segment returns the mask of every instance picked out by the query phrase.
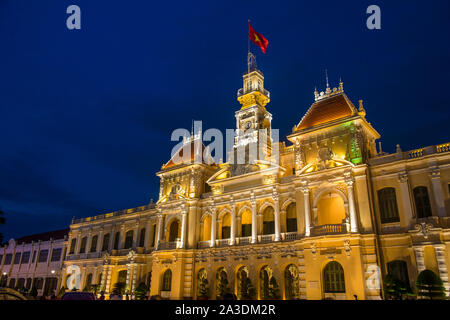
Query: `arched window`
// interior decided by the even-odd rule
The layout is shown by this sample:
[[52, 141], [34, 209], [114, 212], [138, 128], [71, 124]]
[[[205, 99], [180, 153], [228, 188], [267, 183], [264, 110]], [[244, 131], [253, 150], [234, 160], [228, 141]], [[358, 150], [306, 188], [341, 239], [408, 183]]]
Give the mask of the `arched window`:
[[208, 282], [207, 277], [207, 273], [205, 268], [203, 268], [199, 270], [197, 277], [197, 296], [200, 297], [207, 297], [209, 292]]
[[176, 241], [179, 236], [179, 221], [177, 220], [175, 220], [171, 222], [169, 230], [169, 237], [168, 241], [171, 242]]
[[85, 253], [86, 249], [86, 247], [87, 237], [83, 237], [81, 241], [81, 243], [79, 253]]
[[384, 188], [377, 191], [378, 197], [381, 223], [399, 222], [399, 216], [396, 197], [395, 189], [390, 187], [388, 188]]
[[113, 249], [116, 250], [120, 249], [119, 248], [120, 234], [120, 232], [116, 232], [114, 240], [114, 245]]
[[206, 241], [210, 240], [211, 236], [211, 228], [212, 220], [210, 215], [206, 215], [203, 220], [201, 235], [201, 239], [202, 241]]
[[420, 218], [424, 218], [432, 216], [431, 208], [430, 203], [427, 187], [423, 186], [420, 186], [413, 189], [414, 199], [417, 212], [417, 217]]
[[74, 254], [75, 252], [76, 243], [77, 239], [76, 238], [72, 238], [70, 247], [69, 254]]
[[97, 248], [98, 236], [96, 235], [92, 237], [91, 244], [90, 252], [96, 252]]
[[263, 213], [263, 235], [275, 234], [274, 217], [274, 211], [273, 207], [270, 207], [270, 206], [266, 208]]
[[242, 213], [241, 218], [241, 236], [244, 237], [248, 237], [252, 235], [252, 212], [251, 214], [250, 210], [246, 210]]
[[241, 267], [240, 267], [237, 273], [237, 296], [239, 300], [244, 299], [252, 298], [253, 292], [250, 291], [254, 291], [253, 287], [249, 278], [249, 272], [247, 268], [248, 267], [243, 266]]
[[222, 267], [217, 270], [216, 277], [216, 297], [220, 299], [224, 296], [224, 294], [228, 292], [228, 284], [227, 273], [224, 267]]
[[222, 221], [222, 239], [229, 239], [231, 234], [231, 217], [229, 213], [226, 213], [223, 218]]
[[127, 274], [127, 270], [120, 270], [118, 274], [118, 278], [117, 282], [120, 283], [126, 283]]
[[104, 235], [103, 240], [102, 247], [102, 251], [107, 251], [109, 248], [110, 234], [108, 233]]
[[267, 265], [261, 269], [260, 274], [260, 298], [264, 300], [269, 299], [278, 299], [280, 298], [279, 293], [279, 288], [276, 280], [274, 276], [273, 275], [273, 270]]
[[299, 280], [299, 275], [298, 268], [293, 264], [286, 266], [285, 273], [285, 295], [286, 299], [294, 299], [298, 298], [300, 293]]
[[407, 265], [405, 261], [399, 260], [395, 260], [388, 263], [387, 264], [387, 268], [388, 274], [392, 276], [395, 279], [399, 280], [405, 285], [409, 288], [410, 287], [409, 283], [409, 279]]
[[286, 210], [286, 232], [297, 232], [297, 221], [296, 204], [294, 203], [290, 203]]
[[325, 267], [323, 272], [324, 284], [324, 289], [325, 293], [345, 293], [345, 284], [344, 271], [342, 267], [339, 263], [335, 261], [330, 261]]
[[139, 242], [139, 247], [144, 247], [145, 245], [145, 238], [146, 230], [144, 227], [142, 230], [141, 228]]
[[133, 243], [133, 230], [129, 230], [126, 234], [125, 240], [124, 249], [128, 249], [132, 247]]
[[172, 273], [170, 269], [168, 269], [164, 272], [163, 276], [162, 285], [162, 291], [171, 291]]

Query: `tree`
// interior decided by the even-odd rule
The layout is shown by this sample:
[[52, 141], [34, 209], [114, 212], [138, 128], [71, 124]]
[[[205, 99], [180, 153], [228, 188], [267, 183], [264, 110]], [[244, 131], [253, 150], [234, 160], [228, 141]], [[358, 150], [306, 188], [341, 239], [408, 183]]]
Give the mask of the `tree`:
[[141, 282], [137, 287], [135, 290], [135, 299], [138, 300], [145, 300], [148, 289], [148, 288], [144, 282]]
[[30, 292], [30, 296], [34, 298], [36, 298], [38, 294], [37, 288], [34, 286], [33, 286]]
[[252, 299], [254, 298], [256, 294], [256, 290], [252, 283], [250, 278], [246, 276], [242, 276], [240, 280], [240, 299]]
[[198, 283], [199, 288], [198, 289], [199, 297], [208, 297], [209, 293], [209, 289], [208, 285], [209, 283], [207, 279], [208, 278], [202, 277], [199, 280], [199, 285]]
[[268, 298], [276, 300], [276, 299], [280, 299], [280, 292], [279, 287], [275, 278], [275, 277], [272, 276], [270, 279], [269, 283], [269, 287]]
[[59, 291], [57, 297], [60, 298], [63, 296], [66, 290], [67, 289], [63, 286], [62, 286]]
[[394, 276], [390, 274], [387, 274], [384, 278], [383, 283], [385, 295], [387, 299], [400, 300], [402, 300], [403, 296], [404, 295], [410, 293], [411, 291], [408, 284], [405, 283]]
[[100, 288], [100, 284], [92, 284], [89, 289], [89, 291], [95, 294], [96, 295]]
[[[4, 225], [6, 221], [5, 217], [4, 216], [3, 217], [4, 213], [0, 208], [0, 225]], [[0, 244], [4, 243], [3, 242], [3, 235], [4, 234], [0, 233]]]
[[227, 275], [225, 271], [223, 269], [218, 275], [218, 282], [216, 288], [216, 292], [217, 298], [221, 299], [228, 291], [228, 284]]
[[416, 283], [417, 295], [423, 297], [427, 297], [431, 299], [436, 298], [441, 298], [445, 297], [445, 287], [443, 286], [443, 282], [440, 277], [430, 270], [426, 269], [419, 274], [417, 278]]
[[115, 283], [113, 287], [113, 291], [115, 291], [119, 294], [122, 295], [126, 285], [124, 282], [118, 282], [116, 283]]

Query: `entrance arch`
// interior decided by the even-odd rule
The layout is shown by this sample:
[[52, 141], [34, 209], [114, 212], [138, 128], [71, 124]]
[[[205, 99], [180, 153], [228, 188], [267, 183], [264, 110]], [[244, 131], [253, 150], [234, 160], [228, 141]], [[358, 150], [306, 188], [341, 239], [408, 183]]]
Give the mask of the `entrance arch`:
[[316, 220], [316, 225], [338, 224], [342, 224], [346, 217], [346, 200], [341, 193], [334, 189], [331, 189], [321, 193], [317, 198], [315, 202]]

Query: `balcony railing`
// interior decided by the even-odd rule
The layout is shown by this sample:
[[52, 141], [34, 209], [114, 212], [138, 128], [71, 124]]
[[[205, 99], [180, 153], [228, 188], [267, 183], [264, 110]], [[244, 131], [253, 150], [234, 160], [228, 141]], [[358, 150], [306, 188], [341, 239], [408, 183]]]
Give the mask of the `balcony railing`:
[[238, 90], [237, 95], [239, 97], [252, 92], [257, 91], [262, 93], [269, 98], [270, 98], [270, 92], [265, 89], [255, 88], [246, 88], [245, 90], [242, 88]]
[[266, 243], [273, 242], [274, 240], [274, 236], [276, 235], [272, 234], [268, 234], [270, 235], [261, 235], [260, 237], [260, 241], [258, 242], [262, 243]]
[[311, 230], [312, 235], [316, 236], [334, 234], [341, 234], [346, 233], [346, 225], [344, 224], [326, 224], [324, 225], [314, 226]]
[[177, 248], [178, 246], [178, 241], [174, 241], [170, 242], [160, 242], [158, 249], [159, 250], [173, 250]]
[[242, 245], [246, 245], [251, 243], [251, 236], [247, 237], [242, 237], [238, 238], [238, 244]]
[[217, 240], [216, 241], [216, 247], [224, 247], [229, 245], [230, 243], [230, 239], [219, 239]]
[[285, 233], [284, 238], [285, 241], [291, 241], [298, 240], [300, 238], [298, 233], [296, 232], [287, 232], [289, 233]]
[[197, 246], [198, 246], [199, 249], [204, 248], [209, 248], [211, 245], [211, 241], [209, 240], [205, 241], [199, 241]]

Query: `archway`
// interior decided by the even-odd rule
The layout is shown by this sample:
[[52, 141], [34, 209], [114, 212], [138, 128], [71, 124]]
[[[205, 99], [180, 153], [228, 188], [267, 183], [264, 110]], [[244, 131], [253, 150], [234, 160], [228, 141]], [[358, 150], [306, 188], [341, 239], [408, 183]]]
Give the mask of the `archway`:
[[264, 300], [271, 299], [278, 299], [280, 298], [279, 289], [278, 283], [273, 275], [273, 271], [270, 267], [266, 265], [261, 269], [260, 274], [260, 299]]
[[297, 218], [296, 205], [293, 201], [293, 203], [289, 204], [287, 208], [286, 209], [286, 232], [297, 232]]
[[167, 238], [166, 238], [168, 242], [173, 242], [180, 238], [180, 231], [181, 233], [180, 223], [178, 219], [175, 219], [170, 223], [169, 228], [167, 235]]
[[300, 294], [299, 277], [299, 273], [298, 268], [295, 264], [291, 264], [286, 267], [284, 275], [285, 281], [285, 298], [289, 300], [294, 299], [298, 299]]
[[250, 279], [249, 274], [248, 268], [245, 266], [241, 266], [238, 270], [236, 276], [236, 290], [237, 296], [239, 300], [246, 299], [250, 299], [254, 297], [256, 293], [256, 291]]
[[224, 267], [220, 267], [217, 271], [216, 276], [216, 299], [220, 299], [229, 291], [228, 286], [227, 272], [226, 271]]
[[197, 298], [208, 297], [209, 295], [209, 285], [207, 277], [207, 272], [205, 268], [201, 268], [198, 273], [197, 276]]
[[169, 269], [168, 269], [163, 273], [162, 280], [162, 287], [161, 291], [169, 292], [171, 291], [172, 275], [172, 271]]
[[241, 236], [244, 237], [248, 237], [252, 235], [252, 214], [250, 210], [246, 209], [245, 208], [241, 215]]
[[341, 195], [333, 191], [329, 191], [331, 192], [326, 192], [321, 195], [317, 202], [317, 225], [342, 224], [344, 219], [346, 218], [346, 213], [344, 201]]
[[209, 214], [205, 216], [202, 222], [203, 222], [202, 228], [201, 239], [202, 241], [206, 241], [211, 240], [211, 222], [212, 220], [210, 215]]
[[327, 294], [345, 294], [346, 290], [345, 289], [345, 282], [344, 271], [340, 263], [336, 261], [331, 261], [325, 266], [323, 271], [324, 287], [324, 292], [327, 299]]
[[222, 237], [220, 238], [225, 239], [229, 239], [231, 235], [231, 217], [230, 213], [227, 212], [223, 217], [222, 220], [222, 227], [221, 229]]
[[274, 211], [273, 207], [269, 206], [270, 207], [265, 208], [263, 212], [263, 235], [275, 234], [274, 215]]

